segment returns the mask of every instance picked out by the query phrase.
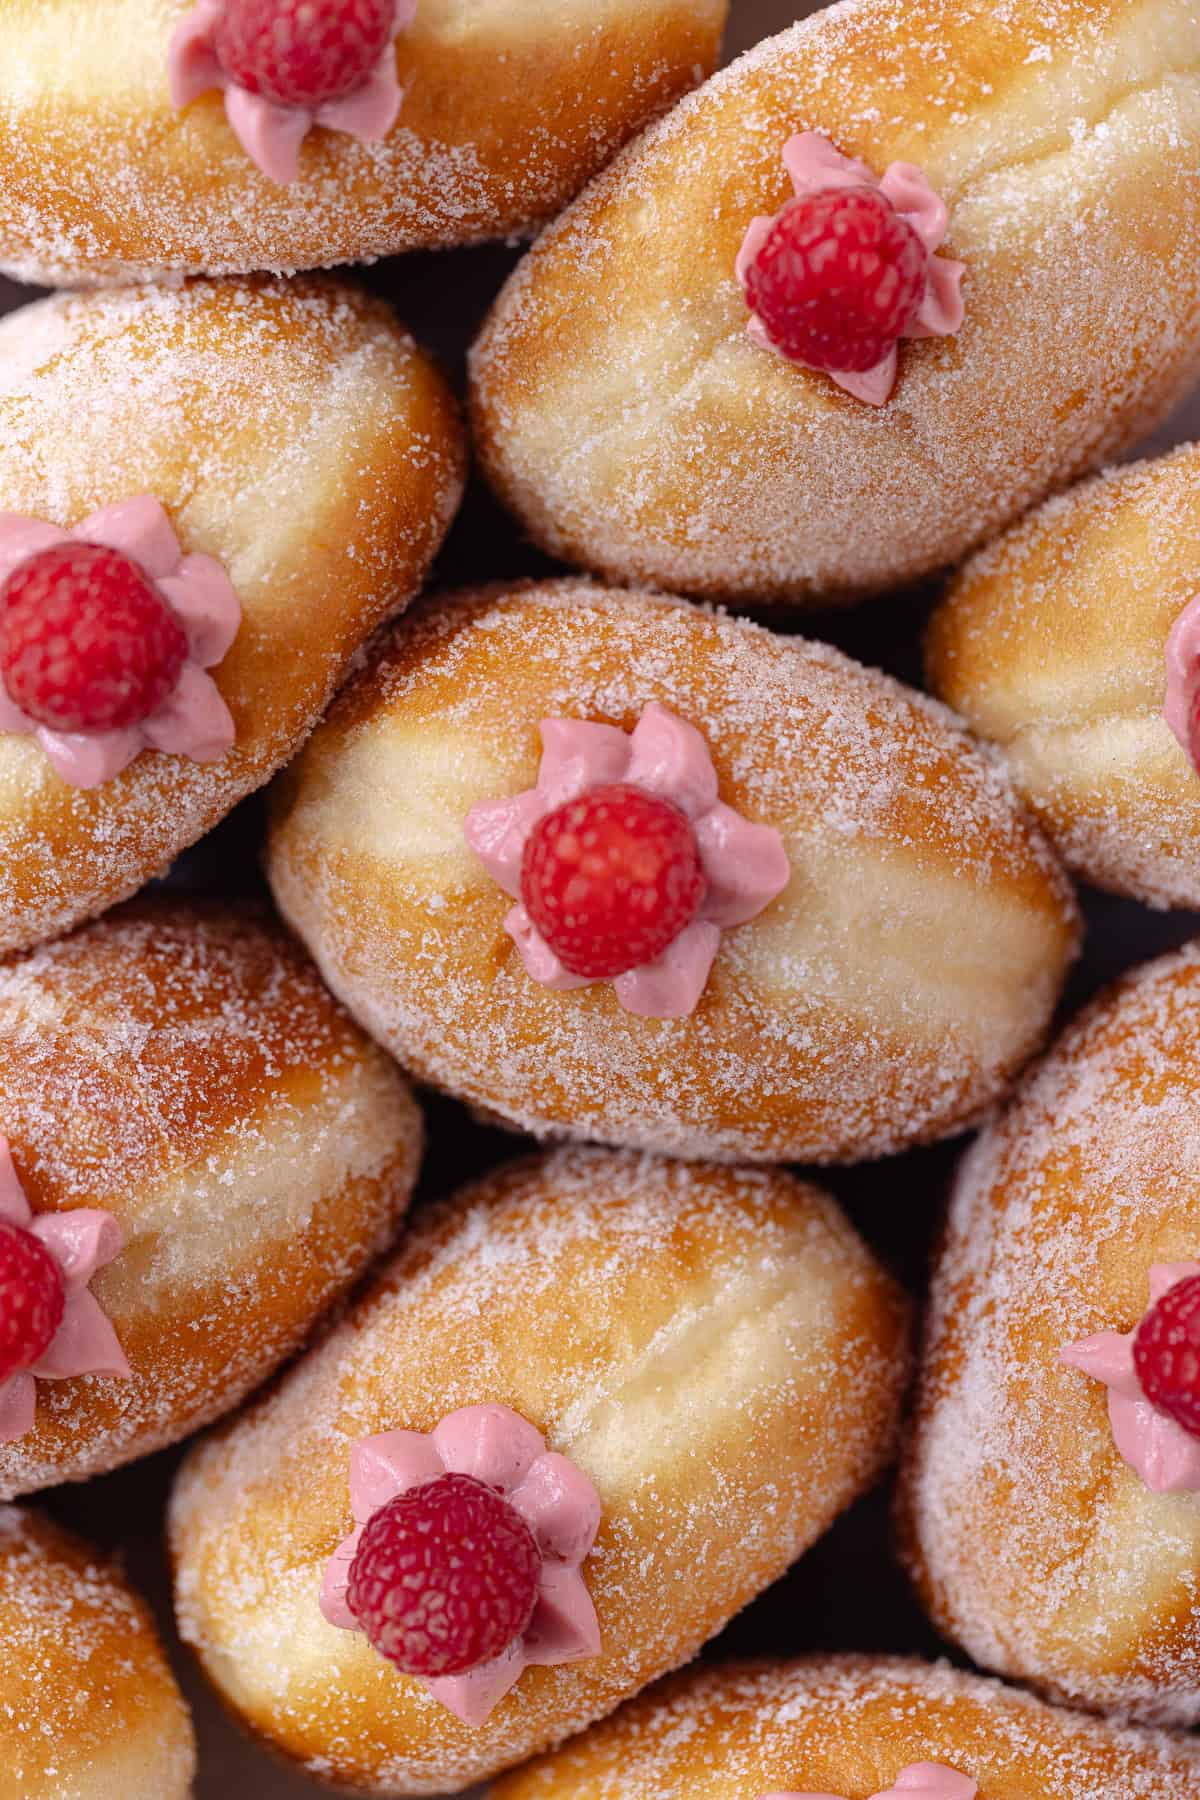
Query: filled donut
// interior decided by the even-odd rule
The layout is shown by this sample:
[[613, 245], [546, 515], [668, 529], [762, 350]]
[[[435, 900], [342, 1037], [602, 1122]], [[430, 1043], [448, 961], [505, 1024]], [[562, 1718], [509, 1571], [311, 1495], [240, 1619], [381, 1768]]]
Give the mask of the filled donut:
[[0, 1795], [5, 1800], [189, 1800], [196, 1759], [191, 1721], [146, 1607], [116, 1568], [37, 1514], [13, 1507], [0, 1507]]
[[759, 44], [641, 137], [546, 231], [503, 288], [473, 353], [473, 412], [484, 467], [496, 490], [540, 546], [617, 581], [748, 602], [849, 597], [910, 582], [958, 559], [1046, 494], [1147, 433], [1200, 374], [1200, 85], [1197, 0], [910, 0], [846, 0]]
[[300, 1345], [322, 1313], [341, 1297], [394, 1234], [413, 1186], [420, 1145], [419, 1116], [402, 1077], [335, 1004], [300, 950], [257, 911], [141, 901], [0, 969], [0, 1487], [4, 1498], [106, 1471], [184, 1437], [234, 1406]]
[[1200, 446], [1188, 445], [1161, 459], [1111, 471], [1049, 503], [976, 557], [955, 581], [932, 623], [927, 651], [931, 684], [980, 734], [1003, 750], [1019, 789], [1070, 866], [1089, 882], [1161, 906], [1200, 907], [1200, 740], [1196, 712], [1200, 652]]
[[170, 1523], [179, 1625], [223, 1698], [253, 1731], [337, 1785], [366, 1794], [439, 1794], [493, 1774], [583, 1727], [689, 1656], [808, 1546], [887, 1461], [906, 1377], [906, 1304], [828, 1197], [782, 1173], [703, 1167], [572, 1147], [509, 1166], [420, 1220], [397, 1259], [345, 1320], [267, 1399], [189, 1454], [172, 1499]]
[[694, 1800], [1192, 1800], [1200, 1774], [1200, 1750], [1185, 1738], [1113, 1725], [1048, 1705], [1020, 1691], [950, 1669], [899, 1658], [843, 1656], [694, 1670], [661, 1685], [590, 1731], [490, 1787], [487, 1800], [659, 1800], [676, 1794]]
[[[566, 581], [456, 595], [424, 605], [374, 655], [280, 785], [268, 860], [276, 900], [337, 993], [368, 1030], [421, 1078], [538, 1135], [574, 1135], [699, 1157], [831, 1161], [878, 1155], [958, 1129], [994, 1099], [1041, 1038], [1075, 945], [1075, 911], [1066, 883], [999, 772], [939, 708], [829, 649], [663, 599]], [[578, 843], [593, 856], [593, 879], [571, 887]]]
[[61, 932], [137, 890], [295, 753], [370, 632], [418, 590], [459, 500], [464, 450], [446, 385], [384, 309], [335, 284], [255, 281], [44, 300], [0, 322], [0, 951], [18, 949]]
[[727, 0], [609, 0], [549, 8], [532, 0], [466, 6], [456, 0], [163, 0], [14, 0], [0, 22], [0, 63], [11, 72], [0, 100], [0, 267], [24, 280], [57, 285], [259, 270], [293, 271], [526, 232], [559, 210], [631, 135], [714, 68]]
[[1194, 1046], [1200, 1022], [1200, 945], [1191, 944], [1126, 976], [1077, 1021], [966, 1158], [953, 1193], [946, 1239], [935, 1271], [916, 1413], [902, 1486], [904, 1539], [917, 1584], [937, 1623], [983, 1665], [1094, 1709], [1181, 1726], [1200, 1722], [1200, 1090]]

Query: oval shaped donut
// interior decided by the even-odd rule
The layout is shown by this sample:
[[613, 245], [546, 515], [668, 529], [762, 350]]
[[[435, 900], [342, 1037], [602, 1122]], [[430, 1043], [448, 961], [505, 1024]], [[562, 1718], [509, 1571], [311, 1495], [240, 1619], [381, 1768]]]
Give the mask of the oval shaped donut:
[[236, 1405], [302, 1342], [322, 1312], [347, 1291], [395, 1231], [413, 1187], [420, 1148], [421, 1120], [402, 1076], [338, 1008], [297, 946], [256, 910], [142, 901], [0, 970], [0, 1125], [34, 1216], [98, 1207], [118, 1220], [124, 1248], [90, 1283], [128, 1358], [132, 1377], [38, 1381], [36, 1423], [27, 1435], [0, 1446], [0, 1492], [4, 1497], [103, 1472], [181, 1438]]
[[242, 602], [242, 626], [213, 677], [235, 720], [235, 747], [213, 765], [148, 750], [121, 774], [90, 790], [67, 785], [32, 738], [0, 734], [0, 951], [16, 949], [63, 931], [137, 890], [295, 753], [371, 630], [418, 591], [460, 496], [464, 449], [452, 399], [442, 379], [384, 308], [334, 283], [255, 281], [49, 299], [0, 322], [0, 509], [70, 529], [101, 507], [148, 494], [164, 505], [185, 552], [202, 552], [221, 560]]
[[980, 1663], [1090, 1707], [1177, 1725], [1200, 1721], [1200, 1510], [1194, 1494], [1152, 1493], [1114, 1447], [1103, 1384], [1059, 1363], [1059, 1350], [1096, 1332], [1132, 1330], [1146, 1312], [1151, 1264], [1200, 1259], [1200, 1084], [1194, 1051], [1200, 1023], [1200, 943], [1134, 970], [1080, 1017], [968, 1155], [956, 1182], [945, 1245], [935, 1271], [915, 1423], [905, 1470], [902, 1513], [909, 1560], [934, 1619]]
[[5, 1506], [0, 1509], [0, 1729], [0, 1797], [4, 1800], [188, 1800], [197, 1761], [191, 1721], [146, 1607], [116, 1567], [36, 1513]]
[[82, 9], [72, 0], [7, 0], [0, 23], [0, 64], [21, 70], [0, 99], [0, 266], [20, 279], [50, 285], [326, 266], [522, 233], [557, 212], [626, 139], [714, 68], [728, 0], [595, 0], [548, 8], [534, 0], [421, 0], [414, 21], [396, 40], [395, 60], [403, 98], [397, 122], [384, 143], [363, 144], [340, 132], [311, 132], [302, 149], [299, 181], [277, 186], [254, 166], [228, 126], [219, 92], [210, 92], [177, 114], [168, 92], [168, 52], [173, 32], [192, 10], [192, 0], [99, 0]]
[[1200, 1751], [1185, 1739], [1121, 1726], [1049, 1706], [1015, 1689], [938, 1665], [890, 1657], [837, 1656], [777, 1664], [736, 1664], [687, 1672], [628, 1705], [611, 1719], [490, 1787], [486, 1800], [660, 1800], [675, 1793], [696, 1800], [777, 1800], [800, 1789], [813, 1800], [873, 1794], [914, 1763], [938, 1762], [977, 1782], [980, 1800], [1191, 1800], [1200, 1774]]
[[[892, 0], [848, 0], [758, 45], [637, 141], [546, 231], [503, 289], [473, 353], [473, 413], [483, 464], [493, 486], [543, 548], [614, 579], [695, 595], [752, 601], [848, 597], [901, 584], [955, 561], [1047, 493], [1148, 432], [1200, 371], [1200, 81], [1196, 0], [1010, 0], [910, 0], [900, 17]], [[734, 264], [752, 218], [775, 213], [792, 195], [780, 153], [792, 133], [818, 131], [881, 177], [892, 161], [916, 163], [951, 210], [947, 254], [966, 263], [966, 321], [957, 336], [900, 345], [899, 386], [882, 410], [847, 396], [829, 380], [755, 346]]]
[[1022, 794], [1072, 868], [1096, 885], [1158, 905], [1200, 907], [1200, 779], [1163, 717], [1169, 633], [1183, 608], [1200, 594], [1200, 447], [1191, 444], [1162, 459], [1113, 470], [1048, 504], [974, 559], [957, 578], [931, 624], [927, 653], [931, 684], [979, 733], [1003, 750]]
[[[170, 1525], [181, 1627], [222, 1696], [253, 1730], [342, 1785], [370, 1794], [455, 1792], [577, 1730], [688, 1657], [810, 1544], [886, 1462], [905, 1384], [907, 1306], [828, 1197], [782, 1173], [701, 1167], [573, 1148], [502, 1170], [418, 1222], [403, 1251], [348, 1318], [265, 1402], [189, 1454], [172, 1500]], [[431, 1430], [453, 1408], [498, 1402], [517, 1411], [596, 1485], [602, 1509], [599, 1537], [582, 1570], [600, 1619], [601, 1655], [566, 1667], [529, 1669], [479, 1729], [469, 1729], [377, 1654], [363, 1636], [327, 1625], [317, 1606], [324, 1566], [350, 1526], [347, 1465], [354, 1440], [393, 1429]]]
[[[566, 581], [449, 596], [411, 616], [342, 698], [280, 788], [268, 861], [276, 899], [340, 997], [375, 1036], [424, 1079], [537, 1134], [590, 1136], [694, 1157], [850, 1161], [951, 1132], [991, 1101], [1041, 1038], [1075, 943], [1074, 905], [1066, 884], [999, 774], [942, 710], [831, 650], [665, 600]], [[751, 923], [724, 935], [708, 985], [689, 1019], [645, 1019], [623, 1011], [609, 985], [556, 993], [530, 979], [503, 925], [510, 902], [465, 845], [462, 824], [474, 804], [523, 790], [537, 772], [539, 721], [559, 713], [631, 727], [651, 700], [696, 726], [709, 744], [725, 802], [782, 832], [792, 870], [786, 891]]]

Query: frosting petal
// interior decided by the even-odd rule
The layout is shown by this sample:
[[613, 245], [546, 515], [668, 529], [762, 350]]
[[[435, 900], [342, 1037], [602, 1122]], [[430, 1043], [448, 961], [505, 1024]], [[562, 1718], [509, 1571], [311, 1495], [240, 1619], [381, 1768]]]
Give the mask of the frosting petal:
[[352, 1452], [350, 1484], [352, 1511], [357, 1522], [362, 1525], [381, 1507], [401, 1493], [435, 1479], [445, 1472], [445, 1463], [429, 1437], [420, 1432], [396, 1431], [358, 1441]]
[[318, 125], [343, 132], [363, 142], [379, 142], [387, 137], [399, 116], [403, 95], [397, 76], [394, 57], [390, 56], [382, 60], [362, 87], [341, 99], [323, 105], [316, 110], [315, 121]]
[[540, 1454], [510, 1494], [510, 1501], [528, 1524], [543, 1555], [578, 1567], [590, 1550], [600, 1523], [600, 1500], [593, 1485], [567, 1457], [552, 1453]]
[[[978, 1787], [974, 1779], [942, 1763], [920, 1762], [901, 1770], [894, 1784], [872, 1796], [872, 1800], [977, 1800]], [[807, 1791], [779, 1791], [761, 1796], [759, 1800], [844, 1800], [843, 1796]]]
[[199, 764], [216, 762], [232, 748], [236, 735], [232, 716], [212, 677], [193, 662], [184, 667], [174, 691], [165, 704], [143, 724], [141, 729], [149, 747], [165, 752], [182, 755]]
[[34, 1376], [30, 1373], [20, 1373], [0, 1382], [0, 1443], [14, 1442], [33, 1429], [36, 1417], [36, 1392]]
[[653, 701], [646, 707], [632, 735], [626, 781], [677, 806], [693, 823], [715, 807], [718, 797], [717, 777], [707, 745], [695, 728]]
[[223, 73], [212, 46], [212, 32], [221, 14], [223, 0], [198, 0], [192, 11], [182, 20], [173, 33], [168, 54], [168, 81], [172, 105], [179, 111], [205, 93], [221, 85]]
[[362, 1534], [363, 1526], [358, 1526], [337, 1548], [325, 1566], [319, 1598], [320, 1609], [327, 1622], [337, 1628], [352, 1631], [360, 1630], [357, 1618], [349, 1608], [347, 1594], [350, 1571]]
[[556, 1666], [593, 1657], [599, 1654], [601, 1646], [600, 1630], [594, 1604], [577, 1567], [549, 1565], [544, 1570], [534, 1615], [526, 1635], [526, 1650], [542, 1666]]
[[507, 1408], [496, 1404], [461, 1409], [447, 1416], [433, 1431], [431, 1441], [445, 1468], [473, 1477], [507, 1495], [519, 1485], [545, 1449], [545, 1441], [536, 1429]]
[[595, 984], [569, 972], [536, 927], [520, 898], [522, 861], [528, 837], [545, 815], [593, 788], [625, 781], [678, 807], [692, 824], [708, 889], [698, 916], [656, 962], [616, 976], [613, 989], [623, 1008], [639, 1016], [666, 1018], [687, 1016], [698, 1004], [719, 945], [720, 931], [750, 921], [788, 884], [789, 864], [781, 836], [774, 828], [749, 822], [719, 800], [717, 773], [702, 733], [656, 702], [649, 702], [632, 734], [602, 723], [557, 717], [541, 721], [543, 756], [536, 785], [519, 794], [476, 804], [464, 823], [464, 838], [498, 885], [516, 901], [503, 921], [532, 980], [561, 993]]
[[516, 1684], [528, 1664], [519, 1646], [514, 1646], [493, 1661], [460, 1675], [430, 1679], [425, 1685], [430, 1695], [465, 1724], [476, 1729], [481, 1726], [494, 1708]]
[[[1149, 1401], [1138, 1380], [1132, 1351], [1137, 1328], [1127, 1333], [1104, 1332], [1063, 1347], [1059, 1353], [1060, 1362], [1106, 1384], [1108, 1391], [1108, 1413], [1114, 1444], [1121, 1458], [1136, 1472], [1150, 1491], [1158, 1493], [1200, 1492], [1200, 1440]], [[1200, 1261], [1151, 1265], [1148, 1281], [1151, 1307], [1181, 1280], [1200, 1273]]]
[[131, 1371], [114, 1328], [95, 1297], [85, 1287], [76, 1287], [67, 1291], [62, 1323], [49, 1348], [34, 1366], [33, 1373], [43, 1379], [63, 1379], [85, 1375], [128, 1377]]
[[[1200, 595], [1196, 595], [1182, 610], [1173, 623], [1166, 645], [1167, 684], [1164, 713], [1168, 726], [1188, 756], [1194, 768], [1200, 771], [1200, 723], [1197, 719], [1197, 701], [1200, 685]], [[3, 523], [0, 519], [0, 559], [4, 554]]]
[[125, 1234], [112, 1214], [99, 1209], [76, 1209], [68, 1212], [41, 1214], [31, 1225], [32, 1234], [42, 1242], [58, 1263], [69, 1286], [85, 1286], [97, 1271], [115, 1259], [122, 1249]]
[[225, 110], [231, 128], [248, 156], [267, 177], [278, 185], [286, 185], [298, 179], [300, 171], [300, 149], [312, 123], [312, 113], [299, 109], [281, 107], [244, 89], [229, 84], [225, 90]]
[[0, 514], [0, 581], [4, 581], [14, 570], [31, 557], [68, 540], [70, 534], [48, 523], [12, 514]]
[[93, 736], [56, 732], [39, 726], [29, 734], [36, 737], [55, 771], [70, 785], [83, 789], [94, 788], [114, 778], [135, 760], [143, 747], [141, 733], [135, 729], [107, 732]]
[[695, 1009], [707, 983], [720, 941], [720, 927], [698, 918], [686, 927], [657, 960], [617, 976], [612, 984], [622, 1007], [634, 1015], [665, 1019], [689, 1016]]
[[241, 623], [241, 607], [231, 581], [220, 563], [213, 557], [193, 553], [178, 560], [175, 572], [163, 578], [159, 585], [187, 632], [190, 656], [205, 669], [221, 662], [232, 646]]
[[12, 1159], [10, 1147], [6, 1138], [0, 1134], [0, 1218], [6, 1222], [21, 1227], [28, 1227], [32, 1216], [32, 1212]]
[[104, 508], [84, 519], [70, 535], [75, 539], [105, 546], [132, 559], [156, 582], [172, 574], [179, 566], [181, 554], [178, 541], [165, 509], [152, 496], [139, 496]]

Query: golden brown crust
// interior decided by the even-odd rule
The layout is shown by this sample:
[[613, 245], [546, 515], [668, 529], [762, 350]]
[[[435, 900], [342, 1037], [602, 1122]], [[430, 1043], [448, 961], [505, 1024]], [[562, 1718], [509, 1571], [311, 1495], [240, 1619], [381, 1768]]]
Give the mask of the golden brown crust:
[[0, 970], [0, 1122], [35, 1213], [92, 1206], [111, 1211], [126, 1232], [125, 1249], [92, 1283], [132, 1365], [132, 1379], [88, 1377], [38, 1385], [37, 1422], [25, 1438], [0, 1447], [0, 1491], [5, 1497], [106, 1470], [181, 1438], [235, 1405], [301, 1343], [323, 1311], [349, 1288], [393, 1234], [412, 1189], [420, 1147], [420, 1117], [399, 1073], [335, 1004], [298, 946], [255, 911], [142, 901]]
[[171, 1674], [148, 1611], [116, 1569], [37, 1514], [4, 1506], [0, 1511], [0, 1781], [0, 1800], [186, 1800], [192, 1791], [195, 1751], [190, 1717]]
[[1159, 460], [1115, 470], [1050, 503], [973, 560], [954, 583], [930, 627], [927, 667], [935, 690], [1004, 751], [1022, 793], [1072, 867], [1092, 883], [1160, 905], [1200, 906], [1200, 781], [1162, 715], [1167, 675], [1165, 648], [1174, 619], [1200, 592], [1200, 447], [1191, 444]]
[[1200, 1774], [1200, 1750], [1182, 1738], [1122, 1728], [1045, 1705], [1024, 1693], [940, 1666], [900, 1659], [848, 1656], [690, 1671], [625, 1707], [614, 1718], [489, 1788], [488, 1800], [664, 1800], [677, 1794], [692, 1800], [750, 1800], [769, 1791], [819, 1790], [825, 1794], [867, 1795], [893, 1780], [904, 1766], [921, 1761], [941, 1762], [978, 1781], [980, 1800], [1192, 1800]]
[[[398, 1260], [332, 1337], [247, 1416], [190, 1454], [172, 1499], [171, 1530], [181, 1627], [224, 1697], [254, 1729], [335, 1781], [369, 1793], [441, 1793], [507, 1767], [601, 1715], [693, 1652], [812, 1542], [887, 1459], [905, 1381], [907, 1305], [834, 1206], [821, 1192], [779, 1173], [702, 1167], [573, 1148], [505, 1169], [419, 1222]], [[489, 1401], [512, 1406], [596, 1483], [604, 1507], [600, 1535], [584, 1572], [598, 1611], [604, 1648], [599, 1658], [569, 1667], [530, 1670], [479, 1731], [466, 1729], [354, 1635], [326, 1625], [316, 1605], [324, 1564], [350, 1526], [347, 1468], [355, 1439], [392, 1428], [431, 1429], [450, 1409]]]
[[[848, 595], [896, 584], [954, 561], [1044, 494], [1145, 433], [1195, 376], [1200, 359], [1200, 26], [1198, 0], [849, 0], [756, 47], [629, 148], [542, 237], [504, 288], [473, 356], [473, 415], [485, 468], [496, 489], [545, 548], [612, 577], [697, 595], [761, 599]], [[880, 172], [894, 159], [917, 162], [951, 207], [950, 251], [967, 263], [967, 322], [958, 337], [902, 346], [899, 389], [883, 412], [852, 400], [827, 380], [755, 348], [733, 264], [751, 218], [776, 211], [791, 194], [779, 153], [791, 132], [817, 129]]]
[[441, 377], [382, 308], [346, 287], [316, 279], [289, 285], [266, 281], [193, 284], [183, 289], [55, 298], [19, 311], [0, 324], [0, 509], [72, 526], [101, 505], [151, 492], [166, 506], [184, 549], [216, 555], [230, 572], [244, 609], [238, 637], [214, 677], [235, 718], [236, 747], [216, 765], [148, 751], [117, 779], [89, 792], [67, 786], [31, 739], [0, 736], [0, 951], [20, 948], [63, 931], [137, 890], [285, 762], [313, 726], [366, 636], [418, 590], [459, 500], [464, 452], [453, 403]]
[[[991, 1101], [1041, 1038], [1074, 946], [1074, 905], [1060, 873], [999, 775], [939, 708], [830, 650], [672, 602], [569, 581], [455, 596], [422, 605], [345, 693], [280, 788], [268, 864], [277, 900], [336, 991], [368, 1030], [424, 1078], [541, 1135], [579, 1135], [699, 1157], [849, 1161], [947, 1133]], [[652, 699], [694, 723], [707, 738], [727, 802], [782, 831], [793, 868], [788, 890], [749, 926], [724, 935], [713, 974], [693, 1016], [669, 1022], [624, 1013], [608, 985], [553, 993], [530, 980], [502, 923], [510, 903], [466, 847], [461, 824], [474, 803], [522, 790], [536, 776], [541, 718], [561, 713], [631, 727]]]
[[933, 1617], [981, 1663], [1088, 1706], [1176, 1725], [1200, 1720], [1200, 1509], [1194, 1495], [1154, 1495], [1117, 1454], [1108, 1422], [1105, 1387], [1058, 1362], [1061, 1347], [1103, 1330], [1131, 1331], [1147, 1309], [1150, 1264], [1195, 1259], [1200, 1245], [1200, 1083], [1195, 1068], [1200, 1012], [1200, 942], [1128, 975], [1076, 1022], [962, 1164], [933, 1286], [916, 1416], [902, 1487], [902, 1526], [910, 1562]]
[[399, 121], [384, 145], [364, 146], [341, 134], [314, 132], [303, 147], [301, 181], [280, 188], [254, 167], [227, 125], [220, 95], [212, 92], [177, 116], [167, 92], [167, 45], [192, 0], [100, 0], [81, 9], [74, 0], [1, 0], [0, 61], [22, 70], [0, 96], [0, 265], [22, 279], [61, 286], [91, 280], [153, 278], [165, 272], [222, 274], [267, 268], [283, 271], [379, 258], [407, 249], [461, 244], [527, 230], [557, 212], [626, 140], [715, 67], [728, 0], [573, 0], [548, 8], [529, 0], [466, 8], [457, 0], [422, 0], [414, 25], [397, 39], [397, 68], [404, 95]]

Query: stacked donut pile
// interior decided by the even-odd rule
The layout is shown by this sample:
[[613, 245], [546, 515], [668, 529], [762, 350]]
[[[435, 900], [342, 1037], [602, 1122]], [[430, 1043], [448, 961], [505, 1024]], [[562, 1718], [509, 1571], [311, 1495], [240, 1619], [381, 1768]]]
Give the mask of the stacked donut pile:
[[[1200, 0], [845, 0], [772, 36], [717, 74], [724, 0], [0, 0], [0, 269], [58, 291], [0, 322], [0, 1788], [2, 1800], [183, 1800], [197, 1777], [192, 1725], [149, 1611], [120, 1569], [23, 1501], [179, 1444], [166, 1520], [178, 1633], [229, 1710], [310, 1788], [398, 1798], [488, 1786], [492, 1800], [1192, 1800], [1200, 1783], [1200, 1343], [1200, 939], [1133, 969], [1080, 1013], [1062, 997], [1088, 922], [1072, 878], [1157, 909], [1200, 907], [1200, 446], [1117, 467], [1200, 381]], [[795, 1618], [781, 1660], [693, 1659], [897, 1463], [890, 1546], [947, 1650], [942, 1662], [885, 1654], [852, 1554], [830, 1564], [852, 1654], [816, 1654], [824, 1629]], [[404, 295], [412, 261], [372, 278], [320, 269], [509, 238], [508, 273], [472, 343], [463, 396], [369, 286]], [[927, 1281], [908, 1294], [881, 1251], [937, 1162], [884, 1160], [966, 1134]], [[511, 544], [475, 489], [453, 536], [480, 580], [447, 593], [430, 576], [464, 499], [469, 449], [491, 492], [542, 554], [510, 580]], [[922, 636], [927, 693], [802, 633], [805, 609], [850, 603], [869, 663]], [[432, 1150], [478, 1177], [412, 1209], [426, 1135], [413, 1083], [432, 1096]], [[871, 1164], [873, 1199], [849, 1218], [815, 1169]], [[419, 264], [447, 316], [460, 308], [461, 257]]]

